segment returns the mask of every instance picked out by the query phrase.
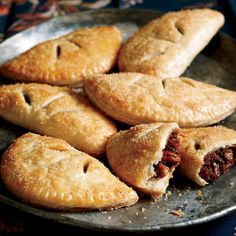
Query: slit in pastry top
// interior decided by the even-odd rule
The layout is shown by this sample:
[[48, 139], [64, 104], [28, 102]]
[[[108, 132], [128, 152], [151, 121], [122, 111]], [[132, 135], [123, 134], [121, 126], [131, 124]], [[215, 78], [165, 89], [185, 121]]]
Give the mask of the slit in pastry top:
[[128, 130], [119, 132], [111, 137], [108, 142], [106, 152], [107, 150], [107, 156], [110, 166], [119, 178], [139, 191], [154, 198], [160, 198], [165, 192], [169, 184], [169, 179], [171, 178], [176, 166], [178, 166], [180, 162], [180, 158], [178, 148], [179, 144], [178, 137], [178, 125], [175, 123], [154, 123], [150, 124], [144, 124], [133, 127]]
[[211, 182], [217, 180], [221, 176], [227, 172], [234, 165], [236, 158], [236, 131], [222, 126], [217, 126], [213, 127], [200, 128], [184, 129], [179, 129], [179, 135], [178, 133], [179, 143], [179, 150], [181, 157], [181, 162], [177, 168], [180, 173], [197, 184], [203, 186]]
[[76, 92], [69, 88], [63, 87], [52, 86], [44, 84], [29, 83], [25, 84], [6, 85], [0, 87], [0, 117], [12, 123], [33, 131], [37, 133], [63, 139], [78, 149], [96, 157], [102, 156], [105, 152], [105, 147], [109, 136], [116, 132], [116, 128], [112, 121], [111, 121], [92, 105], [82, 90]]
[[197, 81], [186, 77], [176, 78], [169, 78], [161, 79], [157, 76], [153, 76], [137, 73], [114, 73], [112, 74], [103, 74], [92, 76], [84, 80], [84, 90], [92, 102], [109, 116], [117, 120], [130, 125], [134, 125], [146, 123], [160, 122], [164, 123], [175, 122], [181, 127], [199, 127], [206, 126], [217, 123], [233, 113], [236, 107], [236, 92], [225, 89], [206, 83]]
[[119, 50], [121, 45], [122, 37], [121, 31], [116, 26], [100, 26], [102, 27], [86, 28], [81, 28], [75, 31], [55, 39], [46, 41], [37, 45], [4, 64], [0, 68], [0, 73], [7, 78], [17, 81], [26, 82], [34, 82], [46, 84], [56, 85], [81, 86], [84, 77], [99, 73], [105, 73], [110, 71], [116, 63]]
[[161, 17], [151, 21], [138, 30], [124, 45], [121, 50], [119, 58], [119, 65], [120, 71], [129, 72], [138, 72], [146, 74], [155, 75], [162, 78], [173, 77], [179, 77], [186, 69], [203, 48], [207, 45], [224, 23], [224, 16], [219, 12], [209, 9], [195, 9], [193, 10], [184, 10], [176, 12], [172, 12], [165, 14]]
[[59, 210], [80, 211], [103, 210], [110, 210], [135, 204], [138, 200], [136, 192], [127, 186], [111, 173], [109, 169], [96, 159], [85, 153], [75, 149], [63, 140], [51, 137], [43, 136], [31, 133], [27, 133], [18, 138], [5, 152], [2, 159], [0, 169], [2, 179], [8, 189], [15, 195], [20, 198], [26, 203], [36, 206], [44, 207]]

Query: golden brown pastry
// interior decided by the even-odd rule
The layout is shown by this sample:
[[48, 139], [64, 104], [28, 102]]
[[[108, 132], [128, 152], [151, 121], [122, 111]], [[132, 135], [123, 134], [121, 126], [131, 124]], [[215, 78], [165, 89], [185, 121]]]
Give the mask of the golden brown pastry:
[[109, 139], [106, 150], [109, 163], [112, 169], [119, 178], [126, 183], [133, 186], [138, 190], [155, 198], [160, 198], [165, 192], [169, 184], [169, 180], [172, 176], [173, 171], [180, 161], [180, 157], [178, 151], [178, 125], [174, 123], [165, 124], [157, 123], [150, 124], [138, 125], [128, 130], [117, 133], [112, 136]]
[[0, 86], [0, 116], [5, 119], [13, 123], [40, 134], [48, 135], [66, 140], [69, 143], [76, 148], [87, 153], [98, 157], [104, 153], [107, 140], [110, 135], [116, 132], [116, 128], [112, 122], [95, 108], [92, 105], [82, 91], [76, 92], [69, 88], [52, 86], [43, 84], [17, 84], [13, 85]]
[[236, 131], [227, 128], [222, 126], [218, 126], [214, 127], [201, 128], [189, 129], [180, 129], [178, 134], [179, 142], [179, 150], [181, 157], [181, 162], [177, 169], [185, 176], [198, 184], [198, 185], [203, 186], [216, 179], [226, 172], [229, 168], [233, 166], [236, 159]]
[[61, 37], [53, 40], [47, 41], [36, 46], [3, 65], [0, 69], [0, 74], [17, 81], [44, 83], [56, 85], [80, 85], [84, 76], [92, 75], [98, 73], [104, 73], [110, 71], [116, 62], [118, 53], [121, 45], [121, 33], [116, 27], [108, 26], [103, 27], [89, 28], [83, 28]]
[[50, 137], [42, 136], [30, 133], [27, 133], [19, 138], [8, 148], [3, 157], [1, 165], [1, 176], [4, 182], [11, 192], [25, 201], [36, 205], [51, 208], [67, 210], [90, 210], [113, 209], [125, 206], [130, 206], [138, 201], [138, 196], [133, 190], [120, 181], [100, 162], [94, 158], [73, 148], [69, 144], [62, 140]]
[[196, 56], [209, 42], [219, 29], [224, 23], [224, 16], [219, 12], [208, 9], [194, 9], [168, 13], [148, 23], [132, 36], [124, 46], [121, 51], [119, 59], [119, 66], [121, 71], [140, 72], [146, 74], [156, 75], [162, 78], [171, 77], [179, 77], [191, 63]]
[[158, 79], [160, 78], [137, 73], [118, 73], [107, 75], [96, 75], [89, 78], [84, 81], [84, 88], [91, 101], [95, 104], [108, 115], [122, 122], [132, 125], [143, 123], [160, 122], [177, 122], [182, 127], [193, 127], [210, 125], [222, 120], [233, 112], [236, 106], [236, 92], [231, 91], [217, 87], [216, 86], [186, 78]]

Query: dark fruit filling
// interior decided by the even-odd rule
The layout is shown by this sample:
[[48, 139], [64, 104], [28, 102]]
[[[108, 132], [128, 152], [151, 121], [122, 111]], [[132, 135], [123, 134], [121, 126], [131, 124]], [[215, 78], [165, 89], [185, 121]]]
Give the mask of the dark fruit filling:
[[228, 169], [234, 165], [234, 160], [236, 156], [236, 147], [224, 147], [226, 148], [221, 148], [213, 152], [208, 153], [204, 158], [204, 164], [201, 169], [199, 174], [201, 178], [203, 178], [206, 182], [210, 182], [216, 179], [221, 175], [225, 173]]
[[179, 153], [179, 148], [178, 131], [176, 130], [174, 130], [171, 134], [163, 151], [163, 155], [161, 160], [158, 164], [154, 165], [154, 169], [156, 173], [156, 178], [161, 178], [165, 177], [168, 172], [169, 172], [169, 168], [177, 166], [180, 163], [181, 159]]

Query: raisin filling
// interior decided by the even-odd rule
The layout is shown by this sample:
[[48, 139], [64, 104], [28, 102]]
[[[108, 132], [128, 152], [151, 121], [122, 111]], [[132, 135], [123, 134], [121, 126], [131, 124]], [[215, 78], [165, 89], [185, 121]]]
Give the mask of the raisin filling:
[[228, 169], [234, 165], [234, 160], [236, 156], [236, 147], [224, 147], [226, 148], [221, 148], [215, 151], [208, 153], [204, 158], [204, 163], [199, 173], [200, 177], [206, 181], [206, 182], [210, 182], [216, 179], [221, 175], [225, 173]]
[[162, 178], [166, 176], [169, 171], [170, 168], [173, 167], [177, 166], [180, 162], [179, 148], [178, 131], [176, 130], [174, 130], [171, 134], [163, 151], [163, 155], [161, 160], [158, 164], [154, 165], [154, 170], [156, 174], [155, 178]]

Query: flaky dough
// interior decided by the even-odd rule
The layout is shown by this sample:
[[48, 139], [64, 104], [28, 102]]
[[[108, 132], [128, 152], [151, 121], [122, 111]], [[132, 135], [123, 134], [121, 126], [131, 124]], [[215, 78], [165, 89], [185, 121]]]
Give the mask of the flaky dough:
[[108, 137], [116, 131], [115, 125], [106, 117], [92, 105], [82, 91], [76, 92], [69, 88], [52, 86], [43, 84], [33, 84], [20, 84], [1, 86], [0, 89], [0, 116], [13, 123], [40, 134], [48, 135], [66, 140], [68, 143], [82, 151], [95, 156], [100, 156], [105, 153], [105, 148]]
[[28, 133], [19, 138], [8, 148], [3, 157], [1, 165], [1, 176], [4, 182], [11, 192], [21, 198], [26, 202], [40, 206], [57, 209], [78, 211], [85, 210], [91, 210], [114, 209], [124, 206], [130, 206], [138, 201], [138, 196], [134, 191], [116, 178], [102, 163], [88, 155], [75, 149], [64, 141], [59, 139]]
[[206, 126], [218, 122], [234, 112], [236, 105], [236, 92], [220, 88], [216, 86], [201, 82], [196, 81], [189, 78], [171, 78], [161, 79], [157, 77], [136, 73], [118, 73], [107, 75], [96, 75], [89, 78], [84, 81], [84, 85], [85, 91], [91, 100], [95, 104], [108, 115], [122, 122], [132, 125], [155, 122], [177, 122], [182, 127], [191, 127]]
[[180, 172], [180, 173], [196, 183], [201, 186], [208, 184], [199, 174], [200, 171], [204, 163], [204, 157], [209, 153], [218, 149], [227, 147], [236, 146], [236, 131], [222, 126], [217, 126], [215, 127], [198, 128], [188, 129], [179, 129], [179, 140], [180, 142], [179, 149], [181, 157], [181, 163], [177, 168]]
[[53, 40], [47, 41], [36, 46], [3, 65], [0, 69], [1, 74], [16, 81], [44, 83], [56, 85], [80, 85], [84, 76], [92, 75], [98, 73], [104, 73], [109, 71], [113, 67], [116, 62], [118, 53], [121, 45], [121, 33], [116, 27], [108, 26], [103, 27], [89, 28], [83, 28], [61, 37]]
[[121, 71], [128, 72], [138, 72], [152, 75], [156, 75], [162, 78], [171, 77], [179, 77], [186, 69], [197, 55], [209, 42], [223, 24], [224, 22], [224, 16], [219, 12], [209, 9], [195, 9], [193, 10], [186, 10], [164, 14], [161, 18], [156, 19], [143, 26], [138, 32], [134, 34], [122, 48], [119, 58], [119, 66]]
[[161, 161], [163, 154], [163, 150], [167, 143], [167, 141], [173, 130], [178, 128], [178, 125], [174, 123], [165, 124], [161, 123], [154, 123], [152, 124], [148, 124], [138, 125], [128, 130], [119, 132], [110, 137], [109, 139], [106, 150], [109, 163], [112, 169], [120, 179], [144, 193], [150, 195], [154, 198], [160, 198], [165, 192], [169, 184], [169, 179], [171, 178], [175, 168], [174, 166], [170, 168], [167, 174], [162, 178], [157, 178], [154, 169], [154, 165], [157, 165]]

